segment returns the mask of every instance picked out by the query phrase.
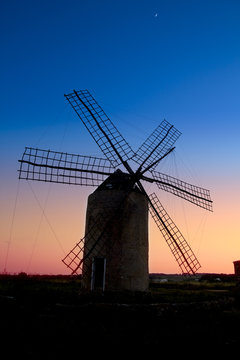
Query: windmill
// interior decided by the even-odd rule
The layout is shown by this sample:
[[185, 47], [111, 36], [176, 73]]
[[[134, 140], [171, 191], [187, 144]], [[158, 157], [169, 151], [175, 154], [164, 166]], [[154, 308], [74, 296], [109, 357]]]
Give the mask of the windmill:
[[85, 235], [73, 248], [62, 261], [71, 270], [72, 274], [82, 273], [84, 287], [91, 289], [118, 289], [145, 290], [148, 286], [148, 209], [169, 247], [182, 272], [186, 274], [195, 274], [200, 267], [200, 263], [181, 232], [166, 211], [155, 193], [148, 195], [143, 186], [143, 182], [155, 183], [158, 188], [173, 194], [207, 210], [212, 211], [212, 203], [209, 190], [188, 183], [166, 174], [156, 171], [157, 165], [175, 149], [174, 145], [181, 133], [172, 125], [164, 119], [135, 153], [88, 90], [73, 91], [65, 97], [101, 150], [105, 158], [78, 155], [26, 147], [20, 162], [19, 179], [61, 183], [73, 185], [92, 186], [98, 187], [88, 198]]

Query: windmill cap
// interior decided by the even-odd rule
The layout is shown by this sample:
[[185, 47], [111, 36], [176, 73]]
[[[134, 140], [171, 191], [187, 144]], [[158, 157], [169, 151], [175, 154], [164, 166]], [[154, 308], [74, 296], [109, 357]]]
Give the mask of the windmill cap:
[[96, 191], [107, 190], [128, 190], [130, 189], [134, 191], [140, 192], [140, 191], [136, 185], [132, 185], [132, 189], [130, 188], [131, 184], [131, 175], [127, 173], [125, 173], [118, 169], [105, 180], [96, 190]]

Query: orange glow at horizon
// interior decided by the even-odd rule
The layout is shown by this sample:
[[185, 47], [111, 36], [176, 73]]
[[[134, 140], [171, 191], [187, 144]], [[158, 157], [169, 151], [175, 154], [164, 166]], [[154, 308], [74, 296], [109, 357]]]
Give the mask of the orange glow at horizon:
[[[92, 192], [93, 188], [83, 189], [59, 185], [31, 183], [34, 193], [29, 188], [28, 183], [21, 183], [16, 209], [15, 218], [12, 225], [11, 234], [11, 239], [9, 239], [9, 230], [12, 219], [6, 217], [7, 213], [1, 213], [3, 235], [1, 245], [1, 271], [3, 271], [6, 258], [7, 249], [9, 244], [9, 251], [6, 270], [11, 273], [17, 273], [22, 271], [33, 274], [71, 274], [61, 260], [84, 235], [85, 219], [85, 213], [88, 194]], [[214, 212], [210, 213], [170, 194], [159, 192], [158, 195], [167, 211], [186, 239], [200, 262], [201, 266], [198, 272], [223, 273], [234, 273], [233, 261], [240, 259], [239, 225], [238, 221], [239, 207], [238, 199], [234, 195], [234, 185], [228, 192], [219, 197], [221, 190], [216, 188], [213, 195], [214, 205]], [[170, 273], [181, 273], [176, 262], [160, 232], [149, 215], [149, 272]]]

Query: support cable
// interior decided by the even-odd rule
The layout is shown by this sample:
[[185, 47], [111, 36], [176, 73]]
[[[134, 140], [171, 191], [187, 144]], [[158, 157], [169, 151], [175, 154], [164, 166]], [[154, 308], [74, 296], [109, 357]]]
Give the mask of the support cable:
[[37, 197], [29, 181], [27, 181], [32, 192], [37, 203], [40, 208], [45, 219], [52, 233], [59, 245], [64, 255], [66, 255], [64, 249], [53, 228], [49, 220], [46, 215], [46, 214]]
[[40, 229], [43, 221], [45, 211], [49, 197], [51, 188], [51, 182], [49, 185], [47, 194], [45, 200], [42, 213], [41, 214], [40, 220], [38, 226], [35, 236], [31, 252], [29, 261], [28, 263], [26, 272], [28, 273], [32, 262], [32, 260], [36, 247], [39, 236]]
[[10, 246], [12, 242], [12, 237], [14, 224], [16, 213], [16, 209], [19, 195], [20, 185], [20, 180], [18, 180], [16, 196], [15, 198], [13, 210], [11, 222], [10, 228], [9, 239], [7, 242], [7, 248], [3, 272], [6, 273], [7, 273], [7, 265], [9, 256]]

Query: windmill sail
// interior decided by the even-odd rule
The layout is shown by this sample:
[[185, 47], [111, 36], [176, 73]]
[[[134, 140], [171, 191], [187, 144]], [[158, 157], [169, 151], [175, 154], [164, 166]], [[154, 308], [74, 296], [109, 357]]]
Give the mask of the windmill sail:
[[65, 96], [68, 101], [79, 117], [93, 138], [109, 161], [114, 162], [119, 165], [128, 160], [134, 155], [133, 151], [103, 110], [96, 101], [90, 93], [86, 90], [82, 90], [76, 91]]
[[190, 202], [194, 204], [207, 210], [212, 211], [212, 201], [210, 197], [210, 191], [206, 189], [202, 188], [198, 186], [192, 185], [183, 181], [173, 177], [156, 171], [152, 171], [153, 178], [159, 189], [169, 192]]
[[183, 236], [180, 231], [176, 225], [167, 213], [163, 207], [155, 193], [154, 193], [149, 196], [150, 201], [149, 204], [149, 209], [152, 216], [163, 236], [176, 260], [183, 273], [188, 274], [195, 274], [196, 272], [201, 266], [186, 240]]
[[136, 154], [133, 158], [134, 161], [142, 167], [151, 167], [152, 169], [156, 167], [158, 163], [158, 158], [160, 162], [160, 160], [172, 147], [181, 134], [175, 127], [165, 120], [164, 120], [145, 141], [139, 148]]
[[21, 179], [61, 183], [75, 185], [97, 186], [105, 180], [107, 176], [114, 172], [114, 168], [112, 164], [109, 160], [95, 157], [91, 157], [47, 150], [43, 150], [34, 148], [26, 147], [21, 160], [20, 161], [19, 178]]

